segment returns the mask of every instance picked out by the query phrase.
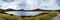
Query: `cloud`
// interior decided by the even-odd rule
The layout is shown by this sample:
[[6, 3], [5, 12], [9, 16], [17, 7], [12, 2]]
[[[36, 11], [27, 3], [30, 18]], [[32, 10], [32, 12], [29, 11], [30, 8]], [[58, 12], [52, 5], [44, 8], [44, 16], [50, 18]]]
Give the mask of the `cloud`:
[[14, 2], [14, 0], [1, 0], [4, 2]]
[[39, 9], [48, 10], [56, 10], [60, 9], [60, 6], [57, 4], [60, 4], [60, 3], [56, 3], [56, 0], [15, 0], [15, 2], [8, 3], [0, 1], [1, 8], [0, 6], [1, 9], [6, 9], [11, 8], [17, 10], [22, 9], [22, 8], [26, 10], [31, 10], [39, 8]]

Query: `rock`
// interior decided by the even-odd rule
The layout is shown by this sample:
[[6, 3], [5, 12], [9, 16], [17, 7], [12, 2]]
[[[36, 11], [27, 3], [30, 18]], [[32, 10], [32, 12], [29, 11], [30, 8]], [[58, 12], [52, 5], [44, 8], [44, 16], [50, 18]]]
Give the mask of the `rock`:
[[59, 16], [54, 17], [52, 20], [60, 20], [60, 14], [57, 15]]

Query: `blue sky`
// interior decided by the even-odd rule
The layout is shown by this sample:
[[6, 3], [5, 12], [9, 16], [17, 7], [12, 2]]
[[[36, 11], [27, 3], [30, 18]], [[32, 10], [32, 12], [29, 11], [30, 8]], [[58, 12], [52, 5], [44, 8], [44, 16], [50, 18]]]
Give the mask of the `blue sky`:
[[[59, 6], [60, 2], [59, 4], [60, 1], [58, 0], [9, 0], [11, 1], [7, 0], [3, 1], [4, 0], [0, 0], [0, 9], [6, 9], [11, 8], [17, 10], [22, 9], [22, 8], [26, 10], [33, 10], [39, 8], [39, 9], [48, 10], [56, 10], [60, 9], [60, 4]], [[6, 1], [6, 2], [5, 3], [5, 1]]]

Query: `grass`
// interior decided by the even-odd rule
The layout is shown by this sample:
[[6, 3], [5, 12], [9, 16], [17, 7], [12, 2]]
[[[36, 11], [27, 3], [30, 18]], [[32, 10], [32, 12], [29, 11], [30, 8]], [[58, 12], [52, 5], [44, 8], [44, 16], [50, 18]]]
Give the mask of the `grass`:
[[2, 17], [6, 20], [21, 20], [19, 18], [21, 17], [15, 16], [10, 16], [9, 14], [0, 14], [1, 15], [2, 15]]
[[8, 14], [4, 14], [0, 13], [1, 16], [2, 14], [2, 17], [6, 20], [52, 20], [53, 17], [58, 16], [56, 15], [60, 13], [58, 12], [54, 12], [47, 14], [43, 14], [35, 16], [29, 17], [22, 17], [24, 18], [16, 16], [12, 16]]

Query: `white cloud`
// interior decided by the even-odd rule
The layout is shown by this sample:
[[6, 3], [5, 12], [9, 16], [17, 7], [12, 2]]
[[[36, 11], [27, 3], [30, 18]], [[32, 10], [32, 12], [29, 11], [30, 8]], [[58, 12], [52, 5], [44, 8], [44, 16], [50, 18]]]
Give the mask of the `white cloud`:
[[[0, 4], [2, 7], [1, 7], [2, 9], [8, 9], [8, 8], [11, 8], [17, 10], [22, 8], [26, 10], [33, 10], [33, 9], [39, 8], [44, 10], [57, 10], [60, 9], [60, 6], [57, 5], [56, 0], [16, 0], [15, 2], [8, 3], [0, 1]], [[22, 6], [18, 6], [18, 4], [22, 4]], [[23, 3], [23, 4], [22, 3]], [[23, 6], [24, 5], [24, 6]]]

